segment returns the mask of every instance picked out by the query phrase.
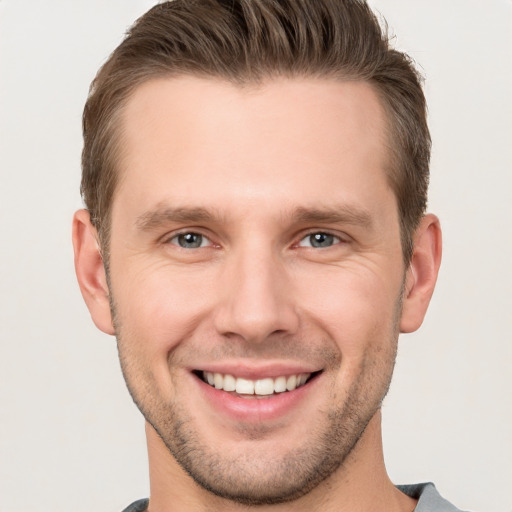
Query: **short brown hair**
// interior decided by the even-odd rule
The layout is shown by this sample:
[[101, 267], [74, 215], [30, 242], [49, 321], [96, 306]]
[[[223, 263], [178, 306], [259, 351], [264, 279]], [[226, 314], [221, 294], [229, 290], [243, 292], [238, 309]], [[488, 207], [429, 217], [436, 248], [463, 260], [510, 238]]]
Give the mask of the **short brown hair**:
[[391, 47], [387, 34], [365, 1], [361, 0], [175, 0], [157, 4], [137, 21], [94, 78], [83, 116], [82, 195], [96, 227], [104, 250], [108, 251], [111, 207], [117, 181], [116, 158], [120, 138], [119, 119], [124, 106], [137, 86], [152, 78], [188, 74], [221, 78], [236, 84], [257, 83], [268, 77], [279, 76], [297, 77], [302, 76], [365, 81], [373, 86], [387, 113], [390, 156], [387, 175], [398, 202], [404, 260], [409, 262], [412, 252], [412, 236], [426, 208], [431, 142], [426, 120], [426, 105], [420, 78], [409, 57]]

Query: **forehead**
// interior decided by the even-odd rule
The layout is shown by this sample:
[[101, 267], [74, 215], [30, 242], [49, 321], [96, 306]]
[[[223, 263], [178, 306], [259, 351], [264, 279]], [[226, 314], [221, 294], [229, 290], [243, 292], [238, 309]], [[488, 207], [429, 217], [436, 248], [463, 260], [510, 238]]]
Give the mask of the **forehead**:
[[220, 80], [186, 76], [151, 80], [138, 87], [127, 103], [122, 116], [122, 150], [119, 161], [120, 180], [116, 196], [129, 195], [132, 203], [138, 202], [141, 209], [148, 209], [159, 203], [170, 201], [229, 210], [235, 208], [236, 199], [260, 205], [268, 203], [273, 199], [283, 207], [290, 201], [292, 207], [316, 207], [319, 200], [336, 203], [350, 200], [351, 191], [357, 191], [360, 200], [370, 200], [375, 188], [389, 188], [384, 170], [387, 159], [385, 116], [380, 101], [368, 83], [321, 79], [272, 79], [257, 85], [239, 86]]

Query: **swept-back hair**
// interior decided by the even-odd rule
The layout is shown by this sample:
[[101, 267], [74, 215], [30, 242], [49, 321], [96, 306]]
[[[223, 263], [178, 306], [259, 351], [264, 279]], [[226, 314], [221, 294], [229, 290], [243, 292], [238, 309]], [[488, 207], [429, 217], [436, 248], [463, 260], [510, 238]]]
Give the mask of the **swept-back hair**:
[[138, 20], [98, 73], [92, 84], [83, 115], [82, 194], [92, 220], [98, 231], [103, 250], [108, 252], [111, 207], [118, 179], [117, 157], [122, 134], [120, 118], [124, 106], [136, 88], [151, 78], [189, 74], [197, 76], [221, 78], [236, 84], [258, 83], [266, 79], [279, 76], [327, 78], [337, 80], [359, 80], [371, 84], [381, 101], [386, 113], [389, 154], [386, 171], [390, 185], [396, 196], [399, 212], [404, 260], [408, 262], [412, 253], [412, 236], [426, 208], [431, 142], [426, 120], [426, 105], [421, 86], [421, 79], [408, 56], [392, 48], [387, 33], [364, 0], [174, 0], [157, 4]]

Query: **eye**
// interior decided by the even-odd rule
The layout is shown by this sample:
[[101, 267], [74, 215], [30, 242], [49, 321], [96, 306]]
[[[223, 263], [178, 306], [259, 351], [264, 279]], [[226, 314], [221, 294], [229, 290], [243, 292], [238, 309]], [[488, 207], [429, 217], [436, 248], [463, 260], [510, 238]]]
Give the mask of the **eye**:
[[201, 234], [192, 232], [187, 232], [176, 235], [169, 239], [170, 243], [178, 246], [185, 249], [194, 249], [204, 247], [211, 245], [211, 243], [209, 239]]
[[301, 247], [324, 248], [328, 248], [341, 242], [340, 238], [334, 235], [328, 233], [322, 232], [316, 232], [308, 235], [301, 240], [298, 245]]

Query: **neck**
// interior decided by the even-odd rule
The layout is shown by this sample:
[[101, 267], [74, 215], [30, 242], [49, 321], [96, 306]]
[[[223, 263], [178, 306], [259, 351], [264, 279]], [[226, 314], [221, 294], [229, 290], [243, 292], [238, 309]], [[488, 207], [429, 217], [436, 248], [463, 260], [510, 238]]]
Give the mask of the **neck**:
[[179, 466], [158, 435], [150, 425], [146, 424], [150, 472], [150, 503], [148, 512], [239, 512], [243, 511], [266, 512], [350, 512], [384, 511], [389, 512], [412, 512], [417, 502], [406, 496], [396, 489], [387, 475], [383, 458], [381, 428], [381, 415], [379, 410], [368, 425], [365, 431], [352, 451], [340, 468], [309, 493], [294, 501], [279, 504], [251, 506], [236, 503], [216, 496], [201, 487]]

